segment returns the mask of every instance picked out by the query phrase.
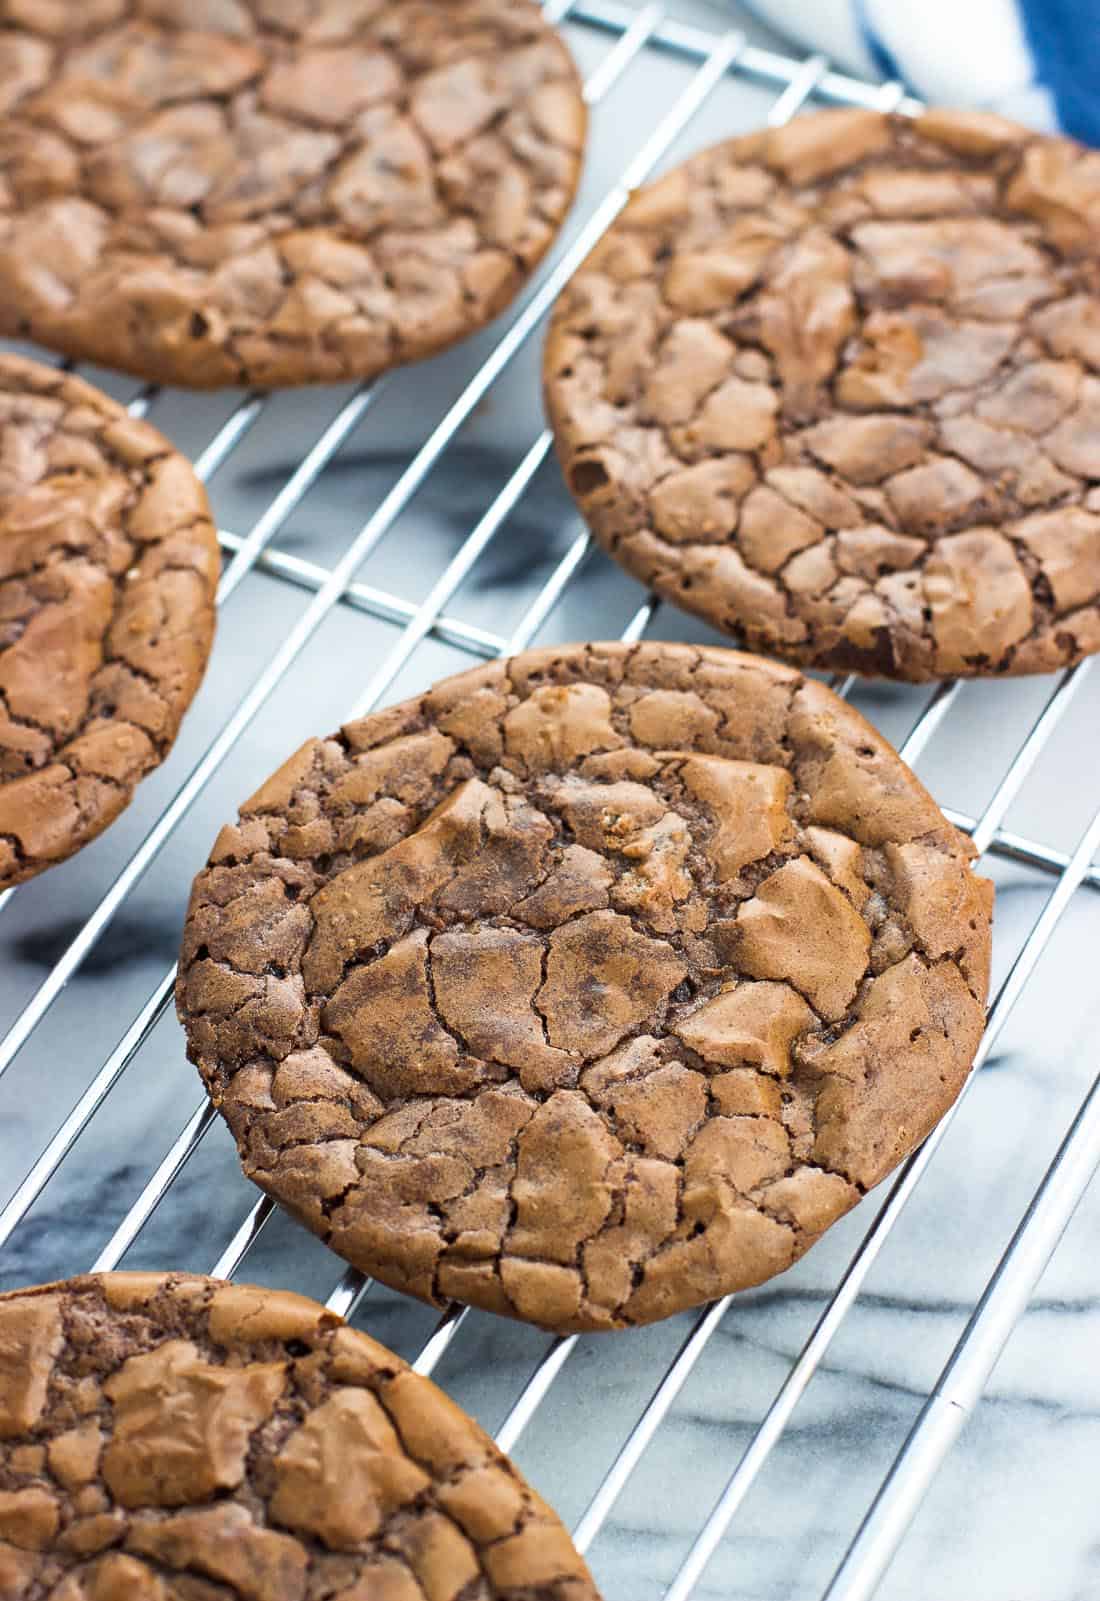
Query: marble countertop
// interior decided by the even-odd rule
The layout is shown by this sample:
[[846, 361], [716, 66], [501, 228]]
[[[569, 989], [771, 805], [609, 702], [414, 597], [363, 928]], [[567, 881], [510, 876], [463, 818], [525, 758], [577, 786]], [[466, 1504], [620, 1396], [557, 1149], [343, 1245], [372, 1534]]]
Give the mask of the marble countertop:
[[[775, 1450], [695, 1594], [724, 1601], [807, 1601], [819, 1597], [953, 1345], [1098, 1067], [1100, 894], [1081, 891]], [[1100, 1594], [1100, 1540], [1095, 1487], [1100, 1450], [1100, 1191], [1087, 1194], [993, 1375], [987, 1397], [946, 1462], [879, 1592], [886, 1601], [1095, 1601]], [[223, 819], [304, 736], [337, 725], [397, 637], [393, 624], [338, 606], [199, 798], [0, 1083], [0, 1205], [173, 962], [190, 882]], [[608, 1601], [658, 1601], [885, 1196], [879, 1190], [780, 1280], [736, 1298], [589, 1554]], [[0, 1029], [10, 1026], [303, 610], [302, 590], [258, 571], [227, 602], [210, 672], [172, 757], [119, 822], [79, 858], [22, 889], [0, 915]], [[173, 1016], [160, 1022], [0, 1256], [2, 1287], [87, 1269], [201, 1098]], [[636, 1334], [579, 1340], [514, 1451], [519, 1464], [571, 1525], [577, 1521], [692, 1323], [686, 1316]], [[359, 576], [419, 602], [541, 429], [537, 341], [514, 362]], [[277, 535], [276, 548], [316, 563], [334, 562], [493, 345], [492, 331], [421, 369], [395, 376], [322, 479]], [[1051, 691], [1047, 681], [967, 685], [917, 764], [939, 801], [974, 816], [982, 807]], [[451, 615], [506, 634], [577, 534], [577, 519], [554, 470], [547, 466], [451, 604]], [[216, 1124], [126, 1258], [125, 1265], [208, 1271], [254, 1201], [226, 1133]], [[1100, 671], [1085, 684], [1009, 813], [1008, 828], [1071, 850], [1100, 797]], [[276, 396], [211, 487], [221, 527], [246, 533], [346, 396], [324, 391]], [[474, 1313], [447, 1350], [435, 1378], [492, 1430], [501, 1423], [550, 1342], [535, 1331]], [[587, 215], [690, 76], [690, 64], [648, 51], [598, 110], [578, 218]], [[641, 591], [602, 557], [591, 558], [545, 625], [542, 640], [610, 636], [627, 626]], [[326, 1296], [340, 1277], [341, 1263], [279, 1214], [249, 1253], [243, 1276]], [[1053, 879], [998, 857], [997, 974], [1002, 977], [1048, 895]], [[762, 121], [776, 89], [735, 76], [718, 88], [667, 159]], [[356, 1320], [410, 1358], [436, 1326], [429, 1309], [372, 1288]], [[197, 454], [232, 408], [235, 397], [163, 395], [151, 418], [185, 449]], [[929, 690], [867, 684], [853, 698], [893, 740], [903, 740]], [[390, 690], [394, 699], [466, 664], [459, 649], [433, 638], [419, 648]], [[652, 637], [707, 639], [700, 626], [663, 607], [650, 625]], [[573, 25], [568, 34], [586, 71], [608, 50], [609, 36]], [[684, 1], [669, 8], [688, 21], [721, 21], [721, 7]], [[123, 398], [135, 386], [92, 373]]]

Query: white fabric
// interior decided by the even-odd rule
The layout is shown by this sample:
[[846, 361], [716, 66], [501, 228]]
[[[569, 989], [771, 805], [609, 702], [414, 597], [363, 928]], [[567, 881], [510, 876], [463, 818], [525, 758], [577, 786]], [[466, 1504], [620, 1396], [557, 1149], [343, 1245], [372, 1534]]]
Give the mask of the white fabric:
[[[933, 104], [992, 108], [1029, 126], [1053, 131], [1057, 126], [1055, 107], [1047, 90], [1035, 80], [1034, 66], [1017, 6], [1013, 0], [864, 0], [864, 16], [871, 33], [897, 64], [901, 76], [915, 94]], [[822, 53], [843, 70], [867, 77], [876, 69], [866, 44], [857, 0], [743, 0], [748, 10], [791, 40], [800, 50]]]
[[[947, 105], [984, 105], [1024, 89], [1034, 81], [1034, 67], [1016, 5], [1010, 0], [924, 0], [911, 6], [895, 0], [865, 0], [865, 13], [872, 30], [903, 69], [908, 81], [920, 97]], [[770, 9], [770, 0], [761, 9]]]
[[823, 53], [839, 68], [862, 77], [875, 76], [874, 62], [866, 49], [853, 0], [818, 0], [811, 4], [804, 0], [745, 0], [746, 8], [810, 53]]

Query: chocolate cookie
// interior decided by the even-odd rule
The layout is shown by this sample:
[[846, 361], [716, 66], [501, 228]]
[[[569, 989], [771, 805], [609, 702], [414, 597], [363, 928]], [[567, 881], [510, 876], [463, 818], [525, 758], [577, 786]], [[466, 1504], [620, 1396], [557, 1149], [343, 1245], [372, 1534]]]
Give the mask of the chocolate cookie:
[[0, 1296], [0, 1596], [12, 1601], [321, 1601], [524, 1601], [599, 1601], [594, 1585], [563, 1526], [474, 1422], [399, 1358], [302, 1296], [186, 1275], [118, 1273], [84, 1277]]
[[202, 387], [287, 385], [364, 378], [435, 352], [484, 325], [512, 299], [545, 252], [573, 201], [585, 131], [585, 104], [569, 53], [531, 0], [346, 0], [86, 0], [79, 5], [7, 0], [0, 17], [0, 330], [162, 382]]
[[559, 1330], [606, 1329], [648, 1322], [781, 1272], [925, 1136], [959, 1091], [981, 1033], [988, 975], [991, 886], [970, 872], [971, 850], [889, 746], [853, 709], [796, 671], [722, 649], [610, 644], [541, 649], [475, 670], [304, 747], [245, 804], [195, 883], [181, 954], [178, 1000], [192, 1058], [236, 1137], [247, 1174], [364, 1272], [438, 1305], [452, 1298]]
[[214, 598], [221, 558], [204, 491], [190, 465], [160, 434], [93, 387], [69, 375], [9, 355], [0, 355], [0, 887], [11, 886], [70, 856], [100, 833], [128, 805], [138, 781], [165, 758], [202, 677], [214, 633]]
[[1100, 649], [1100, 155], [983, 114], [931, 112], [915, 120], [834, 109], [709, 149], [637, 195], [564, 293], [554, 315], [544, 361], [547, 397], [566, 478], [600, 542], [646, 585], [752, 645], [799, 663], [905, 678], [1052, 671]]

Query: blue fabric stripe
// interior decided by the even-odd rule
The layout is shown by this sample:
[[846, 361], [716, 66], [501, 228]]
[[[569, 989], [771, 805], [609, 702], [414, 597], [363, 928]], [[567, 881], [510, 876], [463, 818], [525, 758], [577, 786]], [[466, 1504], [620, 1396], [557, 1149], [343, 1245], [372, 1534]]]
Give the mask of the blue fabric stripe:
[[1093, 146], [1100, 146], [1100, 0], [1017, 0], [1023, 17], [1028, 42], [1037, 64], [1037, 76], [1053, 96], [1062, 130]]
[[905, 81], [905, 76], [896, 59], [883, 43], [874, 30], [867, 11], [866, 0], [854, 0], [854, 9], [857, 23], [865, 45], [878, 71], [888, 80]]

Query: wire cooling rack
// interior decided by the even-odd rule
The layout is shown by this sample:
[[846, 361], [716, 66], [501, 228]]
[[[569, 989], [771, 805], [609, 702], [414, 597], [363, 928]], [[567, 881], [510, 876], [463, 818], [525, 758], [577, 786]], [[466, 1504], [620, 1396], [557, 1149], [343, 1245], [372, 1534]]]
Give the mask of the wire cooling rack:
[[[913, 110], [897, 85], [872, 85], [675, 19], [660, 5], [556, 3], [545, 10], [564, 26], [585, 70], [594, 126], [588, 180], [557, 253], [502, 325], [427, 367], [352, 390], [283, 396], [183, 397], [90, 373], [191, 451], [225, 529], [219, 641], [207, 680], [173, 756], [112, 831], [75, 861], [0, 899], [0, 1273], [8, 1285], [94, 1267], [186, 1267], [303, 1288], [396, 1346], [481, 1416], [567, 1516], [611, 1601], [817, 1596], [853, 1601], [875, 1590], [1035, 1288], [1100, 1158], [1100, 1091], [1083, 1068], [1054, 1077], [1041, 1134], [997, 1123], [1018, 1104], [975, 1073], [962, 1100], [900, 1172], [778, 1283], [627, 1337], [555, 1338], [457, 1308], [442, 1317], [364, 1281], [250, 1190], [183, 1054], [170, 1009], [174, 953], [188, 886], [221, 820], [302, 739], [464, 665], [547, 640], [587, 637], [711, 638], [699, 624], [659, 606], [594, 550], [556, 478], [537, 402], [537, 333], [557, 293], [637, 185], [662, 163], [721, 135], [795, 115], [809, 100]], [[1099, 680], [1088, 663], [1055, 679], [926, 689], [834, 682], [896, 740], [1001, 883], [996, 992], [977, 1068], [1007, 1060], [998, 1045], [1018, 1013], [1015, 1060], [1026, 1056], [1037, 1025], [1073, 1061], [1094, 1003], [1087, 968], [1058, 987], [1100, 930], [1100, 815], [1086, 815], [1100, 785], [1094, 752]], [[890, 1387], [890, 1364], [873, 1321], [884, 1306], [904, 1313], [902, 1340], [919, 1353], [906, 1407], [878, 1411], [845, 1455], [851, 1420], [825, 1392], [838, 1371]], [[796, 1525], [772, 1526], [808, 1500], [828, 1502], [833, 1458], [849, 1479], [844, 1517], [800, 1546]], [[962, 1182], [992, 1153], [987, 1194]], [[880, 1291], [898, 1261], [910, 1301]]]

